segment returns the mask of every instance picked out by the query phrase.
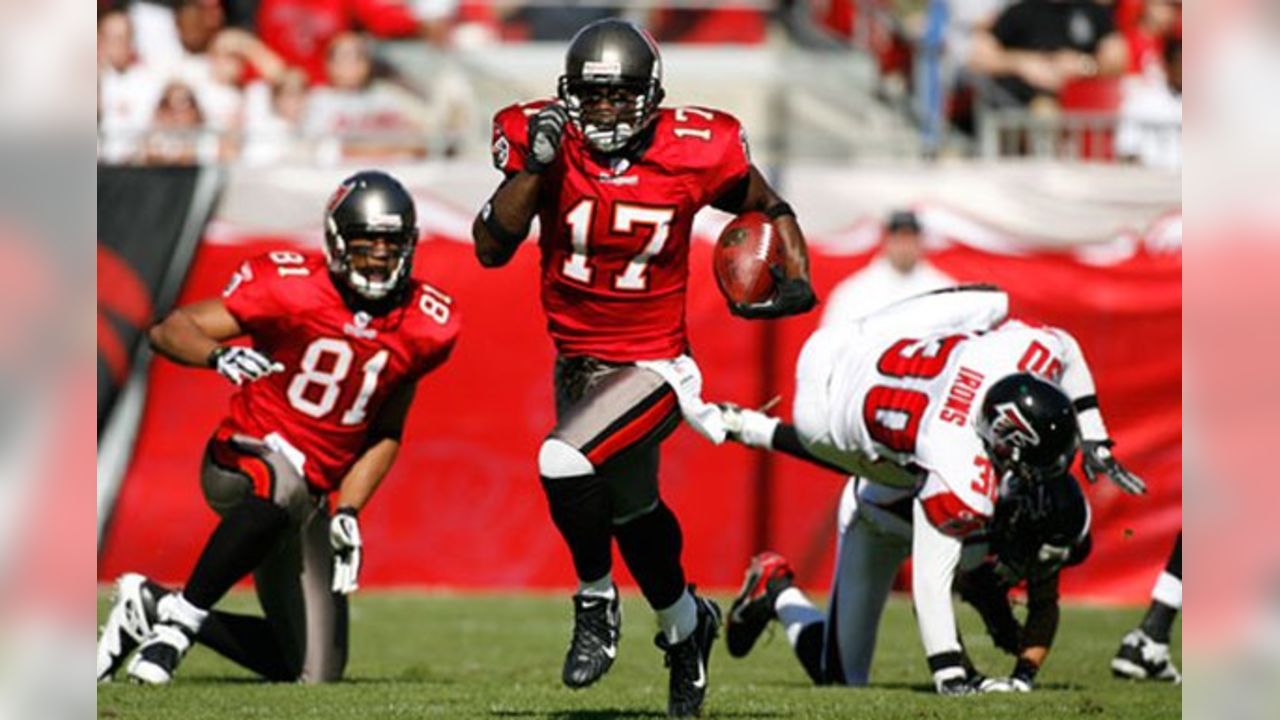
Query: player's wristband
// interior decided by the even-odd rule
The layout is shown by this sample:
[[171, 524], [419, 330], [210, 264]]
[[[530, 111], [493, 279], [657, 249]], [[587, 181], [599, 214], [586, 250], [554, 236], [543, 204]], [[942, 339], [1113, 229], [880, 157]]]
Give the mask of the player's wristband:
[[358, 516], [358, 512], [353, 506], [345, 505], [337, 508], [335, 512], [335, 516], [340, 515], [348, 515], [354, 518]]
[[210, 368], [216, 369], [217, 367], [219, 358], [228, 351], [230, 350], [230, 346], [217, 345], [209, 354], [206, 359], [206, 365]]
[[490, 201], [486, 203], [481, 213], [482, 223], [490, 235], [501, 245], [508, 249], [517, 246], [524, 240], [526, 233], [518, 233], [507, 229], [499, 223]]
[[764, 214], [771, 220], [775, 220], [786, 215], [794, 218], [795, 214], [791, 206], [785, 202], [779, 202], [765, 209]]

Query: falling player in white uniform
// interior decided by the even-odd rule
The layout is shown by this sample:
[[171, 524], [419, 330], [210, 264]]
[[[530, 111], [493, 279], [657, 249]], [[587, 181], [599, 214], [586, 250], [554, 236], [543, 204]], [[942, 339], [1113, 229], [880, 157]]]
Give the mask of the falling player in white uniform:
[[793, 426], [758, 412], [725, 405], [725, 421], [743, 444], [782, 451], [861, 478], [842, 498], [833, 596], [826, 617], [790, 582], [792, 573], [782, 557], [769, 552], [754, 559], [727, 623], [727, 644], [732, 655], [745, 656], [770, 619], [780, 619], [797, 654], [815, 682], [867, 685], [879, 619], [900, 562], [912, 554], [913, 598], [920, 632], [937, 691], [946, 695], [972, 692], [958, 639], [950, 592], [964, 537], [981, 530], [992, 516], [1001, 485], [1014, 475], [1032, 483], [1065, 474], [1079, 449], [1088, 478], [1105, 475], [1129, 492], [1142, 493], [1146, 486], [1111, 457], [1111, 443], [1097, 404], [1093, 380], [1076, 341], [1064, 331], [1008, 319], [1008, 296], [990, 285], [946, 289], [908, 299], [854, 322], [819, 329], [806, 343], [798, 363]]

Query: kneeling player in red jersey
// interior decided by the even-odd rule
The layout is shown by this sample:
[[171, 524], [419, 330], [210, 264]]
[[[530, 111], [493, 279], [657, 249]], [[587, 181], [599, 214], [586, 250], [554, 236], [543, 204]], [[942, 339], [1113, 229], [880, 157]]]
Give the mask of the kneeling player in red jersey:
[[[172, 592], [134, 573], [124, 575], [98, 646], [98, 680], [108, 680], [136, 647], [127, 672], [134, 681], [168, 683], [192, 642], [200, 642], [270, 680], [332, 681], [341, 678], [346, 660], [347, 630], [346, 594], [356, 590], [362, 547], [357, 516], [393, 464], [418, 378], [446, 361], [459, 331], [459, 318], [448, 295], [410, 277], [417, 236], [415, 203], [399, 182], [385, 173], [368, 171], [347, 178], [330, 199], [325, 215], [327, 262], [288, 251], [272, 252], [242, 264], [221, 297], [180, 307], [149, 331], [152, 347], [177, 363], [214, 369], [239, 387], [228, 414], [207, 444], [200, 476], [206, 501], [221, 517], [183, 589]], [[212, 609], [233, 584], [252, 571], [265, 617], [238, 615]], [[326, 495], [337, 492], [337, 509], [330, 515]], [[240, 336], [252, 340], [252, 346], [222, 344]]]
[[661, 500], [658, 485], [659, 444], [678, 425], [681, 410], [696, 430], [701, 379], [689, 353], [684, 316], [690, 233], [695, 213], [708, 204], [735, 214], [756, 209], [772, 218], [783, 246], [776, 293], [769, 301], [731, 308], [741, 316], [767, 318], [808, 312], [815, 304], [803, 237], [792, 212], [749, 161], [742, 128], [730, 114], [702, 107], [663, 108], [661, 60], [653, 38], [631, 23], [607, 19], [585, 27], [571, 40], [557, 98], [513, 105], [498, 112], [494, 122], [493, 160], [506, 177], [473, 225], [477, 257], [485, 267], [504, 266], [527, 235], [534, 215], [539, 216], [543, 306], [558, 354], [555, 369], [557, 423], [540, 449], [539, 468], [553, 521], [569, 547], [581, 587], [574, 598], [575, 626], [562, 677], [569, 687], [586, 687], [605, 675], [616, 655], [620, 629], [619, 604], [611, 573], [611, 543], [613, 539], [659, 621], [658, 643], [670, 665], [669, 713], [677, 717], [698, 714], [705, 695], [707, 658], [719, 625], [719, 608], [694, 595], [681, 567], [681, 529], [674, 514]]

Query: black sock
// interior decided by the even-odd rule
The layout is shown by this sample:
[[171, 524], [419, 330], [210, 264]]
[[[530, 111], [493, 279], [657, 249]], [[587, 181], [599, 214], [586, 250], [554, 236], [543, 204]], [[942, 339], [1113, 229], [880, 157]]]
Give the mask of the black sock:
[[598, 580], [611, 571], [611, 504], [605, 484], [596, 474], [561, 478], [542, 477], [542, 481], [553, 521], [569, 548], [578, 578], [585, 582]]
[[[1178, 609], [1153, 599], [1151, 604], [1140, 626], [1144, 633], [1157, 642], [1168, 644], [1172, 625], [1178, 613]], [[1181, 548], [1182, 537], [1180, 532], [1166, 565], [1165, 572], [1181, 580], [1182, 575]]]
[[802, 627], [793, 648], [794, 652], [812, 681], [816, 684], [821, 685], [827, 684], [831, 681], [824, 675], [822, 668], [823, 638], [825, 631], [825, 624], [819, 621], [811, 623]]
[[670, 509], [660, 500], [653, 510], [614, 528], [614, 535], [617, 539], [622, 556], [650, 606], [656, 610], [669, 607], [680, 598], [686, 587], [686, 581], [680, 562], [682, 535], [678, 521]]
[[1170, 630], [1179, 610], [1158, 601], [1153, 600], [1140, 626], [1143, 632], [1156, 642], [1164, 644], [1169, 643]]
[[232, 661], [271, 681], [286, 682], [297, 680], [301, 670], [290, 661], [272, 625], [263, 617], [243, 615], [214, 610], [210, 613], [196, 637], [196, 641], [205, 645]]
[[1181, 547], [1182, 537], [1181, 531], [1178, 536], [1173, 550], [1166, 564], [1166, 572], [1181, 580], [1182, 576]]
[[207, 610], [223, 597], [234, 584], [254, 569], [273, 550], [281, 532], [289, 526], [289, 516], [284, 509], [262, 498], [250, 496], [239, 503], [225, 515], [208, 540], [183, 591], [183, 596], [196, 607]]

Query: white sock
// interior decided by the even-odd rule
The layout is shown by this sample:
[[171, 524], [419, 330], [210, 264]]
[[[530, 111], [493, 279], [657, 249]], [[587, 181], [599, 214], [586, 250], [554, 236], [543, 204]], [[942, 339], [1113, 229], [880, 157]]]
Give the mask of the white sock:
[[775, 609], [779, 620], [783, 625], [789, 642], [794, 648], [803, 628], [811, 624], [824, 621], [823, 614], [807, 597], [801, 590], [795, 587], [790, 587], [780, 592], [775, 603]]
[[1162, 571], [1157, 580], [1152, 593], [1152, 598], [1163, 604], [1178, 609], [1182, 609], [1182, 580], [1166, 571]]
[[193, 635], [197, 633], [208, 615], [208, 611], [199, 608], [188, 601], [183, 594], [174, 592], [165, 596], [157, 603], [157, 612], [160, 621], [179, 625]]
[[616, 597], [616, 590], [612, 578], [611, 573], [606, 573], [602, 578], [588, 582], [580, 581], [579, 588], [577, 594], [585, 596], [598, 597], [604, 598], [612, 600]]
[[697, 605], [691, 593], [686, 588], [679, 599], [669, 607], [656, 611], [660, 630], [670, 643], [678, 643], [691, 635], [697, 627]]

